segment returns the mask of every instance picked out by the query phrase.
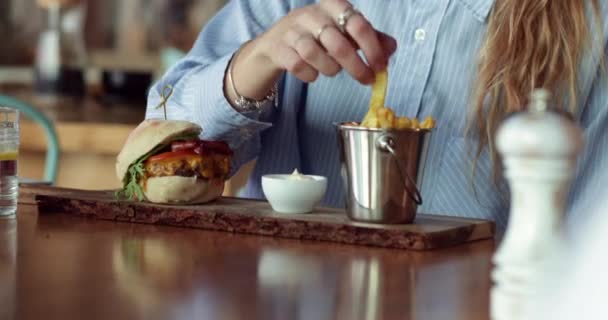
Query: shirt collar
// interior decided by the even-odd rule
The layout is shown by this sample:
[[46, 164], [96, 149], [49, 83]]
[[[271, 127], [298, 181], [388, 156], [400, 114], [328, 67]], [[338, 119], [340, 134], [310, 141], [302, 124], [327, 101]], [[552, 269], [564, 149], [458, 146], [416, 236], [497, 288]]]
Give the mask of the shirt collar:
[[471, 11], [476, 18], [481, 22], [486, 22], [489, 14], [494, 5], [495, 0], [459, 0], [467, 9]]

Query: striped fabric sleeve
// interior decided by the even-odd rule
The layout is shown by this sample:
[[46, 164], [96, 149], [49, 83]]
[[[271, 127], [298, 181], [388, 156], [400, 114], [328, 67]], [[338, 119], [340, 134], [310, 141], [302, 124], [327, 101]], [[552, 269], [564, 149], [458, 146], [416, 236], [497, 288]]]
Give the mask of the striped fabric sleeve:
[[269, 122], [258, 121], [256, 116], [241, 114], [231, 107], [224, 95], [223, 85], [225, 72], [231, 57], [241, 44], [255, 37], [273, 24], [288, 12], [290, 6], [287, 2], [279, 0], [256, 1], [252, 0], [235, 0], [228, 3], [204, 28], [190, 52], [174, 66], [154, 85], [149, 94], [146, 118], [164, 118], [163, 109], [156, 107], [163, 101], [162, 92], [167, 86], [171, 86], [173, 91], [166, 104], [167, 119], [186, 120], [197, 123], [203, 127], [202, 139], [227, 141], [235, 153], [233, 168], [237, 169], [244, 163], [256, 157], [260, 148], [260, 132], [272, 126]]

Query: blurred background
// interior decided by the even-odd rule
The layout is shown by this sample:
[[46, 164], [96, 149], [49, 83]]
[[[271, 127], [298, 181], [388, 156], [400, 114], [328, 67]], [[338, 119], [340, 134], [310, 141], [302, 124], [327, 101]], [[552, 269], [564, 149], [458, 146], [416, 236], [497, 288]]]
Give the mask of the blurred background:
[[[41, 181], [51, 171], [58, 175], [54, 182], [57, 186], [88, 189], [107, 189], [121, 187], [114, 173], [115, 158], [128, 134], [144, 117], [147, 90], [154, 81], [190, 49], [198, 34], [211, 17], [225, 4], [226, 0], [0, 0], [0, 96], [25, 102], [38, 115], [23, 116], [21, 122], [21, 143], [19, 159], [19, 176]], [[57, 135], [60, 159], [56, 165], [44, 161], [54, 138], [39, 116], [47, 118]], [[0, 100], [0, 105], [6, 105], [8, 100]]]
[[145, 64], [149, 68], [154, 68], [163, 51], [170, 49], [188, 50], [200, 30], [208, 20], [226, 1], [224, 0], [57, 0], [2, 0], [0, 4], [0, 35], [3, 40], [0, 44], [0, 65], [17, 65], [26, 66], [35, 64], [37, 46], [42, 34], [52, 28], [50, 18], [53, 3], [59, 5], [62, 17], [61, 26], [64, 34], [80, 34], [90, 60], [90, 64], [98, 66], [108, 63], [110, 57], [126, 63], [128, 58], [132, 59], [129, 63]]

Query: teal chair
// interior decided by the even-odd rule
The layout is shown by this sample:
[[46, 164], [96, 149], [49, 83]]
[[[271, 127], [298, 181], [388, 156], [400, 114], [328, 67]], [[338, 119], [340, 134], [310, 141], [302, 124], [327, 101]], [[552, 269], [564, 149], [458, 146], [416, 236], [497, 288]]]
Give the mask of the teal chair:
[[20, 114], [26, 116], [42, 126], [45, 131], [47, 136], [48, 144], [45, 163], [44, 180], [52, 184], [56, 182], [60, 148], [57, 134], [54, 125], [47, 116], [37, 109], [26, 103], [17, 99], [4, 95], [0, 95], [0, 106], [11, 108], [19, 110]]

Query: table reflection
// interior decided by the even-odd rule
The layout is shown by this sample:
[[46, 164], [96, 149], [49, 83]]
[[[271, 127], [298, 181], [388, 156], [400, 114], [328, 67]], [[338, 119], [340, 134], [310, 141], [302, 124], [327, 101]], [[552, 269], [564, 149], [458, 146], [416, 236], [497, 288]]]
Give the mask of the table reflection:
[[171, 296], [178, 300], [185, 297], [177, 293], [182, 292], [186, 293], [194, 290], [191, 280], [194, 269], [192, 255], [186, 250], [182, 250], [183, 246], [172, 246], [168, 243], [154, 238], [142, 238], [128, 237], [115, 241], [112, 251], [112, 268], [116, 278], [116, 284], [138, 309], [143, 314], [151, 314], [155, 308], [163, 303], [166, 296]]
[[320, 260], [314, 254], [287, 249], [275, 248], [268, 248], [259, 255], [257, 275], [258, 283], [257, 293], [262, 307], [258, 311], [257, 318], [262, 319], [332, 319], [337, 297], [338, 276], [341, 268], [340, 260], [331, 258]]
[[412, 294], [415, 290], [416, 282], [416, 269], [420, 261], [408, 253], [394, 252], [394, 260], [386, 260], [387, 250], [380, 249], [362, 250], [358, 253], [354, 250], [348, 249], [329, 257], [321, 252], [287, 249], [267, 249], [260, 256], [258, 267], [259, 294], [264, 301], [264, 313], [257, 316], [261, 319], [343, 319], [356, 320], [379, 319], [391, 314], [398, 314], [406, 319], [410, 317], [412, 310]]
[[0, 302], [7, 307], [0, 308], [0, 319], [11, 319], [15, 318], [16, 287], [17, 263], [17, 221], [14, 219], [0, 219]]
[[[92, 315], [108, 318], [149, 319], [319, 319], [474, 319], [487, 319], [490, 259], [494, 244], [483, 242], [439, 251], [419, 252], [342, 245], [320, 242], [290, 240], [187, 229], [95, 221], [62, 215], [20, 216], [19, 241], [19, 256], [15, 249], [16, 230], [11, 233], [2, 228], [2, 236], [13, 240], [0, 243], [0, 280], [13, 279], [8, 288], [2, 287], [0, 293], [15, 296], [15, 271], [19, 263], [18, 286], [17, 312], [27, 318], [36, 318], [36, 310], [52, 309], [66, 318], [88, 318]], [[1, 312], [15, 312], [4, 308]]]

